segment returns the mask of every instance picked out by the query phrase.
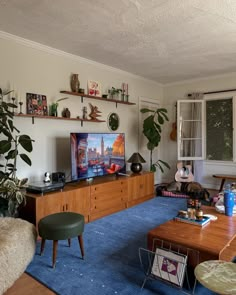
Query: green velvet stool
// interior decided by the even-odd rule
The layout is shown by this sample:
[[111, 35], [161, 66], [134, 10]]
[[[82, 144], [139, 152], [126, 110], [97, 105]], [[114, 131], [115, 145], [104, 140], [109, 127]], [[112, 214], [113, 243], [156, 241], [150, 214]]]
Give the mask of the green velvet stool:
[[70, 247], [71, 242], [71, 238], [78, 237], [78, 241], [79, 241], [82, 258], [84, 258], [84, 251], [82, 235], [84, 230], [84, 216], [80, 214], [72, 212], [60, 212], [62, 213], [57, 213], [49, 215], [41, 219], [38, 224], [38, 228], [39, 236], [42, 238], [41, 245], [40, 255], [42, 255], [44, 250], [46, 240], [53, 240], [53, 253], [52, 264], [53, 268], [55, 267], [57, 251], [58, 240], [63, 240], [68, 239], [68, 243]]

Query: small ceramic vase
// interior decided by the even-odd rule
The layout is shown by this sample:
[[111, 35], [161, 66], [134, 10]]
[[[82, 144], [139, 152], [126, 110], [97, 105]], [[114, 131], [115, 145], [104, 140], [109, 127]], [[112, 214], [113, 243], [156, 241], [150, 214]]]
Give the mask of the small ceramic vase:
[[72, 92], [77, 92], [78, 94], [80, 86], [80, 82], [78, 76], [80, 75], [76, 74], [72, 74], [71, 79], [71, 88]]
[[62, 117], [69, 118], [70, 118], [71, 115], [69, 109], [67, 108], [65, 108], [62, 113]]

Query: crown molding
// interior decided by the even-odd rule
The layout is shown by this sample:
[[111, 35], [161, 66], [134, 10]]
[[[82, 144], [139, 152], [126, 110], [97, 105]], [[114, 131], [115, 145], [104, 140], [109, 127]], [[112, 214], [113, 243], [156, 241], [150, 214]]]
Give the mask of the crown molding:
[[24, 46], [25, 46], [38, 50], [52, 54], [63, 57], [68, 58], [87, 64], [93, 65], [104, 69], [109, 71], [128, 76], [134, 78], [142, 80], [159, 86], [162, 87], [163, 85], [153, 80], [150, 80], [141, 76], [136, 75], [126, 71], [106, 65], [101, 63], [72, 54], [46, 45], [20, 37], [3, 31], [0, 31], [0, 38], [3, 39], [13, 41]]
[[190, 84], [192, 83], [204, 81], [208, 80], [212, 80], [216, 79], [225, 78], [235, 75], [236, 75], [236, 72], [232, 72], [228, 73], [220, 74], [217, 75], [207, 76], [199, 78], [188, 79], [171, 83], [163, 84], [162, 86], [165, 88], [175, 86], [186, 84]]

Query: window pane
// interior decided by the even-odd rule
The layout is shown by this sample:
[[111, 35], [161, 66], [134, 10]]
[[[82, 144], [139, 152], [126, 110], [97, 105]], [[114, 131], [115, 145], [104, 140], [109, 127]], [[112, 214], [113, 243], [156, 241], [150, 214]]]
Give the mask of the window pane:
[[212, 100], [207, 100], [206, 103], [206, 157], [208, 160], [212, 160], [233, 161], [233, 128], [232, 123], [233, 125], [232, 108], [232, 98], [224, 98], [226, 99]]

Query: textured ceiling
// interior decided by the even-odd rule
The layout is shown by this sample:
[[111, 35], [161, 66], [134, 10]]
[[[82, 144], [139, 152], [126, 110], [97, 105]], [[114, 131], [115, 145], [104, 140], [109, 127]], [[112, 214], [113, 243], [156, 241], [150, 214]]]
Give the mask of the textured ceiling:
[[165, 84], [184, 80], [236, 72], [236, 0], [230, 0], [98, 0], [0, 0], [0, 30], [27, 39], [123, 70]]

